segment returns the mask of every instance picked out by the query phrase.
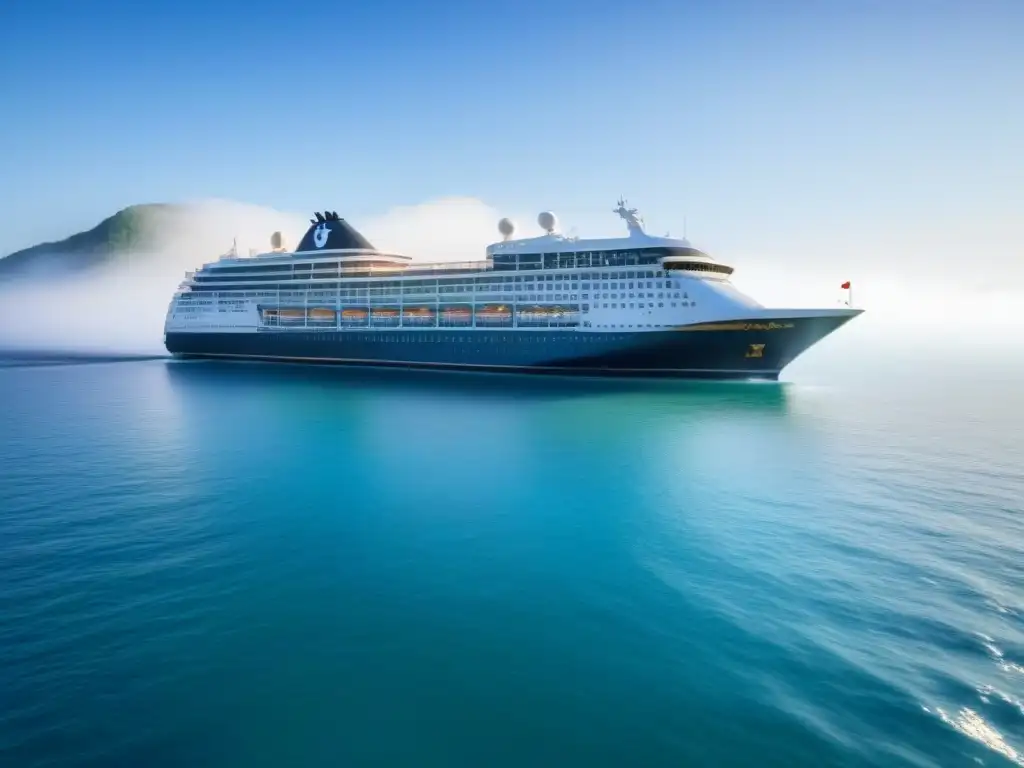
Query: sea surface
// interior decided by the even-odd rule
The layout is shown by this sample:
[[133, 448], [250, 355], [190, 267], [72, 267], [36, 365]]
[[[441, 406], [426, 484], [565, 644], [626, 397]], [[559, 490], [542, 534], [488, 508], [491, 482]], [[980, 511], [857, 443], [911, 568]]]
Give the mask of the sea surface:
[[1024, 374], [1004, 368], [1005, 352], [991, 363], [904, 360], [899, 371], [797, 377], [787, 383], [639, 383], [119, 358], [9, 357], [0, 362], [0, 766], [815, 766], [1024, 766]]

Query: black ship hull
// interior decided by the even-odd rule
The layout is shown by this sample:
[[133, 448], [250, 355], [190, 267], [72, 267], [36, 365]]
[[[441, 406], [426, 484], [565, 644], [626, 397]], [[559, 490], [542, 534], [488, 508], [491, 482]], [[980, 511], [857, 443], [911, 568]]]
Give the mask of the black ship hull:
[[668, 330], [633, 332], [557, 330], [412, 329], [392, 328], [349, 330], [280, 329], [245, 332], [167, 332], [164, 338], [168, 351], [176, 356], [358, 365], [439, 368], [587, 375], [721, 379], [776, 379], [783, 368], [805, 350], [852, 318], [854, 312], [803, 317], [741, 320], [697, 324]]

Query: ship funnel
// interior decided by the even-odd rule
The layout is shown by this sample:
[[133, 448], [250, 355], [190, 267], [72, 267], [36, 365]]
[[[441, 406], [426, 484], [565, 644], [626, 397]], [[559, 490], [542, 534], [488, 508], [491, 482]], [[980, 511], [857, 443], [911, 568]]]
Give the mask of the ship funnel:
[[327, 250], [350, 250], [375, 251], [374, 247], [356, 230], [334, 211], [327, 211], [326, 213], [316, 212], [310, 220], [311, 224], [295, 251], [296, 253], [315, 252]]

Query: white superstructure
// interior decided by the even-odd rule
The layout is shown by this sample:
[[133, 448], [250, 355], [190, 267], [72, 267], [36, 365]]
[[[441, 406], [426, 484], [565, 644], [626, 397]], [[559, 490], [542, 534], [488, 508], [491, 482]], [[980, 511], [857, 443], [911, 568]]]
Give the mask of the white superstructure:
[[[730, 279], [733, 269], [694, 247], [685, 239], [647, 235], [637, 211], [620, 200], [615, 211], [627, 225], [626, 238], [581, 239], [558, 234], [554, 214], [544, 213], [539, 218], [545, 233], [537, 237], [512, 239], [512, 223], [502, 219], [501, 229], [507, 238], [486, 248], [486, 261], [426, 264], [368, 247], [318, 249], [315, 236], [312, 249], [290, 253], [275, 251], [244, 258], [232, 252], [186, 276], [167, 313], [167, 332], [254, 332], [269, 321], [258, 307], [293, 311], [286, 317], [278, 313], [276, 327], [354, 328], [395, 326], [419, 330], [441, 327], [541, 329], [572, 327], [580, 332], [617, 331], [642, 332], [740, 317], [769, 319], [814, 314], [820, 310], [768, 310], [735, 288]], [[434, 322], [427, 322], [422, 313], [431, 308]]]

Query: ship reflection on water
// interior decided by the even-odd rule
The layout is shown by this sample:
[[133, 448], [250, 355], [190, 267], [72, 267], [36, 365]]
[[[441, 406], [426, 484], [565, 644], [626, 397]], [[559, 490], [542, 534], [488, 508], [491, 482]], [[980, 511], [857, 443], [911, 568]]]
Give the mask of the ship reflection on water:
[[172, 384], [184, 394], [191, 390], [231, 387], [244, 391], [277, 385], [307, 387], [321, 391], [332, 390], [350, 395], [360, 392], [439, 398], [467, 398], [504, 401], [553, 401], [622, 396], [648, 396], [666, 405], [698, 408], [704, 410], [786, 412], [788, 384], [759, 381], [721, 381], [601, 378], [597, 377], [490, 373], [389, 368], [336, 366], [250, 362], [188, 361], [167, 361], [166, 370]]
[[432, 516], [523, 515], [511, 512], [567, 486], [588, 488], [600, 498], [616, 499], [624, 485], [641, 484], [657, 497], [675, 487], [665, 479], [690, 466], [729, 473], [791, 443], [794, 426], [785, 384], [590, 378], [247, 362], [169, 361], [161, 365], [178, 422], [183, 441], [204, 457], [200, 464], [212, 483], [224, 481], [224, 452], [257, 468], [273, 494], [284, 476], [294, 473], [330, 478], [339, 513], [372, 497], [373, 520], [406, 519], [409, 509], [429, 509]]

